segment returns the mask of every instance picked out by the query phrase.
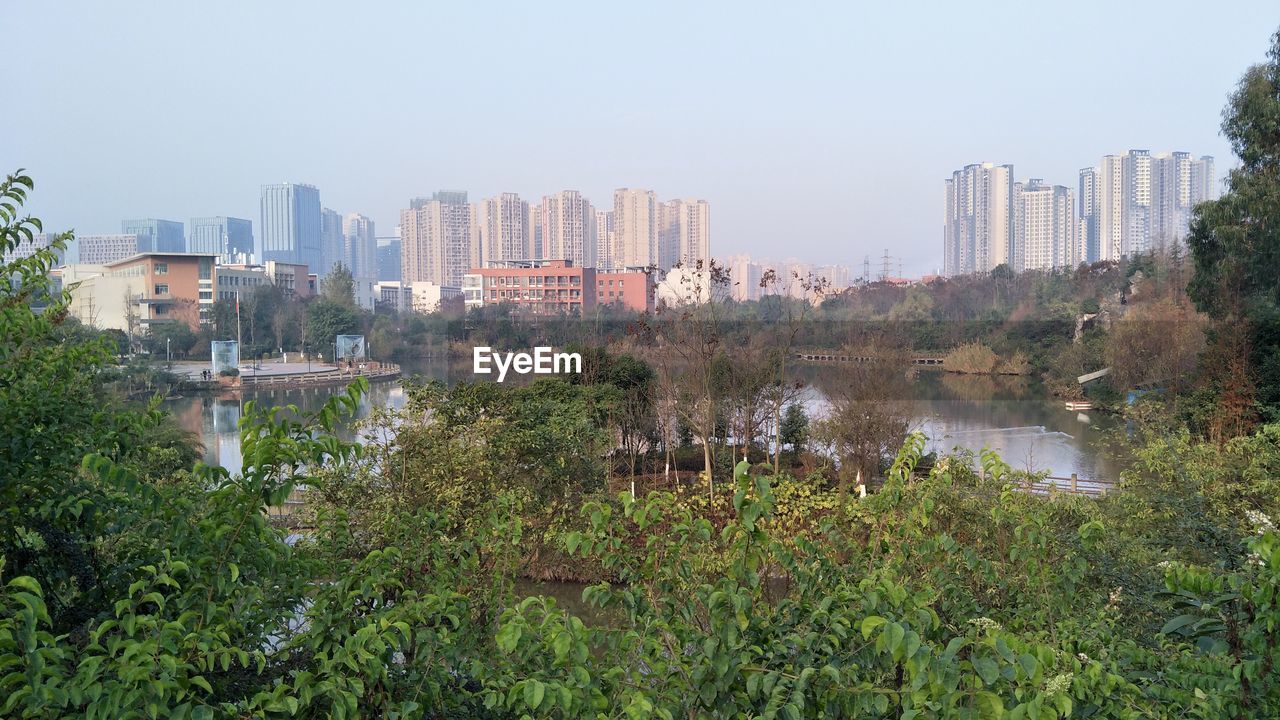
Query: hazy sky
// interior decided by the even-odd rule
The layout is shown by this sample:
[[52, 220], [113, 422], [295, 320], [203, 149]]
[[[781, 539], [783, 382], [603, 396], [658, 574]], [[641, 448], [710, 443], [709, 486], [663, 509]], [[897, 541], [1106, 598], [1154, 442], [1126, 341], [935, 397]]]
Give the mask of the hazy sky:
[[0, 172], [25, 166], [38, 182], [32, 209], [53, 229], [118, 233], [122, 218], [230, 215], [252, 219], [257, 233], [259, 185], [287, 181], [316, 184], [326, 207], [373, 216], [379, 235], [390, 235], [408, 198], [443, 188], [468, 190], [472, 199], [512, 190], [531, 200], [561, 189], [580, 189], [596, 206], [611, 206], [614, 187], [650, 187], [662, 197], [702, 197], [712, 202], [713, 252], [861, 265], [863, 255], [901, 255], [910, 274], [940, 266], [944, 178], [964, 163], [1014, 163], [1016, 176], [1075, 186], [1078, 169], [1129, 147], [1214, 154], [1222, 172], [1233, 160], [1218, 130], [1223, 102], [1248, 65], [1262, 61], [1280, 17], [1276, 2], [918, 2], [881, 3], [525, 2], [23, 2], [0, 0], [6, 65], [0, 125]]

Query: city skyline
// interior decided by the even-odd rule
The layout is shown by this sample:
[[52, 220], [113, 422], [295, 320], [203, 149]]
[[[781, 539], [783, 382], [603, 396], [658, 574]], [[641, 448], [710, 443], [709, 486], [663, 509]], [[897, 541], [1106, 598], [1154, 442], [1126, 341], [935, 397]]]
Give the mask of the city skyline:
[[[906, 7], [815, 6], [804, 13], [724, 5], [564, 6], [400, 5], [353, 13], [338, 3], [308, 3], [306, 13], [284, 4], [231, 3], [207, 7], [147, 3], [122, 8], [73, 1], [59, 4], [18, 4], [5, 15], [27, 31], [13, 39], [16, 56], [43, 59], [14, 76], [14, 91], [31, 109], [0, 119], [0, 131], [16, 141], [0, 149], [0, 164], [26, 168], [38, 182], [31, 207], [53, 229], [74, 228], [83, 233], [117, 233], [119, 218], [227, 216], [258, 219], [256, 186], [284, 179], [323, 187], [326, 207], [362, 212], [388, 235], [406, 198], [440, 187], [464, 187], [476, 198], [515, 192], [530, 200], [567, 187], [602, 202], [618, 186], [660, 188], [667, 197], [703, 197], [717, 207], [717, 253], [794, 254], [811, 260], [852, 264], [891, 246], [913, 275], [939, 268], [940, 178], [975, 158], [1005, 158], [1030, 176], [1071, 187], [1081, 159], [1126, 147], [1190, 148], [1218, 158], [1220, 172], [1235, 162], [1218, 129], [1224, 100], [1274, 28], [1274, 7], [1262, 2], [1241, 3], [1230, 13], [1205, 13], [1200, 3], [1080, 3], [1068, 13], [1027, 14], [1005, 5]], [[174, 108], [204, 108], [210, 95], [255, 108], [252, 112], [210, 111], [138, 113], [133, 108], [159, 94]], [[371, 40], [369, 53], [336, 53], [337, 28]], [[342, 87], [357, 89], [369, 102], [316, 104]], [[540, 80], [484, 88], [480, 78], [536, 74]], [[1066, 77], [1082, 90], [1069, 103], [1049, 77]], [[999, 39], [994, 52], [968, 52], [973, 38]], [[451, 28], [425, 46], [417, 35], [426, 27]], [[152, 38], [143, 48], [114, 41], [140, 32]], [[57, 34], [62, 50], [51, 52], [44, 38]]]
[[1048, 183], [1041, 178], [1017, 179], [1015, 165], [984, 162], [967, 164], [944, 180], [943, 275], [952, 276], [986, 272], [1004, 264], [1014, 271], [1063, 269], [1100, 261], [1119, 261], [1122, 257], [1184, 244], [1195, 204], [1219, 198], [1222, 188], [1215, 170], [1216, 158], [1182, 151], [1154, 152], [1134, 148], [1123, 154], [1105, 154], [1097, 164], [1080, 169], [1076, 188]]

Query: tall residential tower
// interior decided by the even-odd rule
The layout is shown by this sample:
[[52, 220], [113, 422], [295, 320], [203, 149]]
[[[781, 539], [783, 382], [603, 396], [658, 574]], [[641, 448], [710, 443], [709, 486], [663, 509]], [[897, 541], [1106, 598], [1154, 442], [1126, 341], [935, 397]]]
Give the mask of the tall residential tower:
[[951, 276], [990, 271], [998, 265], [1012, 263], [1012, 237], [1013, 165], [971, 164], [953, 173], [945, 182], [944, 251], [944, 274]]
[[419, 281], [429, 281], [443, 286], [460, 287], [463, 275], [480, 263], [479, 246], [473, 246], [471, 224], [472, 210], [465, 191], [439, 191], [430, 198], [417, 198], [411, 201], [410, 208], [401, 211], [402, 282], [409, 283]]

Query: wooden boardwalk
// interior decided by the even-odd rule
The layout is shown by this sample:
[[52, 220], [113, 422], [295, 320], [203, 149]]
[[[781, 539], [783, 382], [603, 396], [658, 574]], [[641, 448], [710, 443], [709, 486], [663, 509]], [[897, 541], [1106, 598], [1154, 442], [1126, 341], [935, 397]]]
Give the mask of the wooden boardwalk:
[[[795, 359], [807, 362], [844, 363], [860, 363], [883, 362], [894, 359], [878, 356], [864, 356], [834, 351], [806, 351], [794, 353]], [[927, 366], [940, 366], [944, 364], [944, 357], [935, 355], [912, 355], [907, 358], [908, 364]]]

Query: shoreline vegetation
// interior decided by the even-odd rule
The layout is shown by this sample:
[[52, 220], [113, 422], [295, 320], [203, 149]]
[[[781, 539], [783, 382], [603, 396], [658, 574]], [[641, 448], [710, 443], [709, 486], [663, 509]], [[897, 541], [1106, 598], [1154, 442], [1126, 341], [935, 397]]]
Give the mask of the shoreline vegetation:
[[[158, 325], [142, 339], [77, 324], [48, 274], [71, 234], [29, 248], [42, 224], [22, 212], [35, 183], [19, 170], [0, 186], [0, 337], [0, 718], [485, 718], [886, 718], [1204, 720], [1280, 717], [1280, 304], [1272, 262], [1280, 253], [1280, 32], [1263, 63], [1247, 70], [1224, 113], [1223, 130], [1241, 160], [1222, 199], [1196, 206], [1186, 247], [1057, 273], [992, 273], [906, 288], [881, 283], [826, 297], [822, 282], [795, 277], [801, 296], [667, 308], [650, 318], [527, 319], [502, 308], [458, 319], [360, 312], [340, 272], [305, 304], [266, 293], [247, 299], [247, 357], [358, 330], [389, 355], [424, 338], [505, 347], [581, 347], [583, 373], [522, 383], [406, 383], [404, 408], [377, 408], [353, 425], [369, 383], [360, 377], [314, 412], [246, 403], [239, 424], [242, 472], [201, 464], [197, 444], [158, 404], [129, 399], [161, 381], [155, 368], [114, 365], [135, 344], [197, 356], [204, 338], [180, 323]], [[901, 365], [841, 362], [813, 380], [830, 407], [820, 420], [807, 417], [794, 350], [826, 343], [908, 358], [912, 348], [956, 348], [956, 368], [981, 371], [951, 383], [995, 382], [1003, 369], [1032, 372], [1070, 392], [1077, 376], [1110, 367], [1090, 397], [1122, 408], [1126, 423], [1115, 442], [1126, 467], [1115, 490], [1099, 497], [1029, 491], [1037, 475], [1016, 471], [994, 452], [927, 455], [925, 437], [906, 428]], [[544, 595], [518, 596], [515, 581], [531, 561], [591, 577], [579, 616]], [[269, 517], [298, 493], [307, 533], [289, 533]], [[205, 333], [230, 338], [223, 307]]]
[[1016, 351], [1008, 358], [1001, 358], [986, 345], [979, 343], [968, 343], [951, 351], [945, 356], [942, 368], [945, 372], [964, 374], [987, 375], [1029, 375], [1032, 371], [1029, 359], [1020, 351]]

